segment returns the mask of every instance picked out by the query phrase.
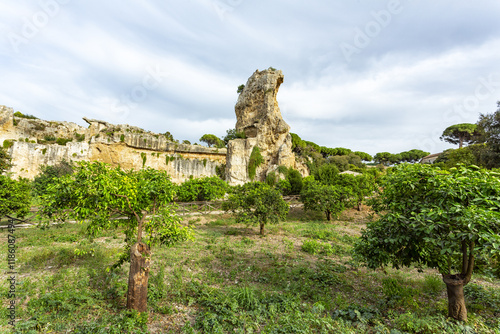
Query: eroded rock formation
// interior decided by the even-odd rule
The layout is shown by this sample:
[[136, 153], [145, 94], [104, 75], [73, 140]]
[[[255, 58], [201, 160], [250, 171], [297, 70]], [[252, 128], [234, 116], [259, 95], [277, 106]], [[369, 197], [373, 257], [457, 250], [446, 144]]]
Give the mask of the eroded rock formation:
[[271, 68], [263, 71], [256, 71], [248, 80], [239, 97], [235, 107], [235, 111], [237, 119], [236, 130], [245, 134], [246, 139], [236, 139], [229, 142], [226, 169], [226, 179], [231, 184], [243, 184], [252, 180], [249, 174], [248, 169], [251, 154], [255, 147], [259, 148], [263, 161], [256, 169], [256, 174], [253, 180], [263, 181], [268, 174], [276, 170], [280, 166], [292, 167], [307, 175], [307, 167], [297, 162], [292, 151], [292, 140], [289, 132], [290, 127], [283, 119], [277, 101], [277, 94], [280, 86], [283, 82], [284, 78], [282, 71]]
[[83, 118], [89, 124], [88, 128], [69, 122], [56, 122], [15, 116], [12, 108], [0, 106], [0, 144], [7, 148], [12, 160], [13, 167], [9, 171], [16, 177], [34, 178], [40, 171], [40, 165], [55, 165], [63, 160], [70, 161], [101, 161], [115, 166], [119, 165], [125, 169], [139, 169], [145, 166], [168, 172], [177, 184], [191, 177], [213, 176], [217, 174], [216, 170], [225, 164], [226, 156], [226, 149], [218, 149], [195, 145], [185, 145], [170, 141], [165, 135], [153, 133], [133, 126], [125, 125], [116, 125], [103, 121]]

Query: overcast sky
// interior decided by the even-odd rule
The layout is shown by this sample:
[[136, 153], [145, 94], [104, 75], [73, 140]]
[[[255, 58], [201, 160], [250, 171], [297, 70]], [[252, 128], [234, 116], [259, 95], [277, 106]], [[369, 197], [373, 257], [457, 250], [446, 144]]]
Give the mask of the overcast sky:
[[43, 0], [39, 1], [1, 1], [0, 9], [0, 104], [46, 120], [69, 121], [85, 126], [82, 116], [120, 124], [126, 123], [159, 133], [170, 131], [176, 139], [197, 142], [204, 133], [222, 136], [237, 123], [234, 111], [238, 85], [244, 84], [254, 71], [272, 67], [282, 70], [285, 78], [278, 94], [278, 100], [283, 118], [301, 138], [328, 147], [344, 147], [373, 154], [384, 151], [395, 153], [416, 148], [435, 153], [454, 146], [439, 140], [442, 131], [451, 124], [476, 122], [480, 113], [493, 113], [500, 95], [500, 2], [496, 0], [382, 0], [222, 0], [150, 1]]

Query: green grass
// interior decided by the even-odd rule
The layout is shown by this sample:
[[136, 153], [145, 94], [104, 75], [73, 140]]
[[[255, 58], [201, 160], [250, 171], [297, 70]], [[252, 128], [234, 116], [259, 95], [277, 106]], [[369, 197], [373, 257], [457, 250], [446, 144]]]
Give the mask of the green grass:
[[[266, 226], [267, 236], [258, 236], [258, 227], [236, 224], [233, 218], [223, 216], [185, 217], [185, 223], [195, 227], [195, 240], [174, 246], [153, 248], [148, 297], [148, 313], [140, 314], [125, 310], [128, 273], [127, 264], [115, 270], [107, 270], [118, 258], [123, 242], [123, 235], [120, 230], [103, 233], [90, 242], [85, 239], [85, 225], [68, 224], [43, 230], [35, 228], [16, 230], [17, 260], [17, 333], [316, 333], [500, 333], [498, 317], [500, 313], [500, 279], [475, 275], [466, 289], [469, 317], [468, 324], [458, 324], [446, 318], [447, 311], [446, 290], [437, 272], [426, 268], [422, 274], [415, 269], [374, 271], [361, 267], [351, 256], [352, 246], [365, 222], [357, 219], [356, 212], [343, 221], [324, 222], [320, 217], [294, 210], [283, 224]], [[9, 302], [7, 280], [1, 279], [0, 290], [3, 306]], [[11, 328], [7, 323], [5, 306], [0, 312], [0, 332], [9, 332]], [[6, 277], [7, 261], [0, 261], [0, 270]], [[1, 231], [1, 245], [6, 245], [7, 231]], [[7, 246], [0, 248], [0, 257], [6, 259]]]

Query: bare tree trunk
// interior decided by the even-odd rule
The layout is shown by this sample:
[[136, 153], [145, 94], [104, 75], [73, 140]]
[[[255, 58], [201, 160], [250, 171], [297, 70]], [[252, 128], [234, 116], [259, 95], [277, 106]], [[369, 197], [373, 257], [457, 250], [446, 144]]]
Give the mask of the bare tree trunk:
[[264, 223], [260, 223], [260, 235], [262, 235], [263, 237], [264, 233]]
[[328, 209], [326, 212], [326, 217], [328, 221], [331, 221], [331, 213]]
[[465, 303], [463, 287], [464, 287], [466, 283], [464, 279], [463, 275], [443, 275], [443, 280], [447, 287], [448, 303], [448, 317], [450, 317], [460, 321], [467, 321], [467, 311]]
[[127, 309], [133, 309], [139, 312], [143, 312], [147, 311], [147, 298], [148, 282], [150, 266], [150, 251], [148, 246], [142, 242], [136, 242], [131, 248], [129, 280], [128, 279]]

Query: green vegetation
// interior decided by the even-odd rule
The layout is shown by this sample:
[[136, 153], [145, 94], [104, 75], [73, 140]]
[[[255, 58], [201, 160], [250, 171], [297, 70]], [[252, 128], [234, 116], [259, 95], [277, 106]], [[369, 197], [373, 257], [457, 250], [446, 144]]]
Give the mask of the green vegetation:
[[201, 143], [202, 142], [206, 143], [208, 146], [209, 147], [216, 146], [214, 147], [220, 148], [224, 147], [224, 143], [221, 139], [216, 136], [212, 134], [205, 134], [199, 139]]
[[[0, 147], [0, 175], [7, 171], [7, 170], [11, 168], [11, 159], [7, 152], [7, 149], [3, 147]], [[5, 140], [4, 142], [4, 147], [5, 145]]]
[[246, 85], [243, 84], [239, 85], [237, 89], [237, 93], [239, 94], [244, 90], [245, 86]]
[[415, 149], [410, 150], [402, 152], [397, 154], [393, 154], [388, 152], [380, 152], [375, 155], [373, 160], [377, 163], [384, 165], [388, 165], [402, 163], [406, 162], [411, 163], [415, 163], [420, 161], [424, 157], [430, 154], [430, 152], [426, 152], [421, 150]]
[[[174, 186], [166, 173], [148, 168], [137, 171], [124, 172], [119, 168], [112, 168], [105, 164], [82, 162], [75, 168], [75, 172], [58, 179], [48, 190], [41, 205], [41, 214], [49, 218], [63, 221], [69, 218], [82, 222], [88, 222], [87, 232], [92, 241], [103, 230], [124, 229], [125, 241], [123, 252], [115, 265], [117, 267], [130, 260], [130, 270], [127, 297], [127, 308], [143, 312], [147, 310], [147, 300], [150, 257], [151, 253], [150, 248], [154, 245], [163, 245], [170, 246], [179, 241], [185, 240], [191, 237], [191, 230], [181, 226], [171, 204], [175, 193]], [[87, 254], [86, 250], [75, 254]]]
[[85, 139], [85, 134], [80, 134], [75, 132], [74, 135], [74, 136], [78, 143], [79, 142], [83, 142]]
[[343, 211], [350, 201], [352, 196], [352, 192], [350, 188], [347, 187], [337, 186], [326, 184], [322, 184], [316, 181], [306, 183], [301, 194], [301, 201], [304, 205], [304, 210], [320, 211], [324, 212], [328, 221], [332, 220], [332, 216], [336, 216]]
[[72, 139], [68, 138], [57, 138], [56, 141], [57, 144], [63, 146], [65, 146], [67, 143], [72, 141]]
[[38, 118], [32, 115], [26, 114], [24, 114], [18, 111], [17, 111], [12, 115], [15, 117], [29, 119], [38, 119]]
[[19, 217], [24, 217], [29, 213], [31, 202], [31, 198], [30, 194], [31, 190], [30, 184], [27, 179], [23, 179], [15, 180], [5, 175], [0, 175], [0, 219], [7, 215], [15, 215]]
[[466, 123], [460, 123], [462, 124], [457, 124], [447, 127], [443, 132], [440, 138], [442, 140], [452, 144], [458, 144], [460, 149], [465, 145], [463, 144], [468, 144], [472, 143], [478, 139], [482, 135], [478, 131], [476, 124]]
[[[17, 286], [19, 298], [17, 332], [63, 333], [67, 332], [86, 333], [215, 333], [259, 332], [264, 333], [428, 333], [497, 333], [500, 324], [497, 315], [500, 310], [500, 280], [479, 275], [465, 289], [469, 313], [468, 323], [460, 323], [447, 318], [447, 304], [440, 299], [444, 285], [436, 271], [427, 268], [420, 274], [414, 268], [397, 271], [390, 268], [375, 271], [362, 268], [351, 256], [352, 247], [366, 221], [367, 212], [348, 211], [334, 224], [312, 219], [300, 210], [294, 209], [289, 212], [287, 220], [278, 225], [270, 225], [269, 236], [263, 238], [226, 215], [210, 215], [199, 218], [187, 217], [183, 224], [193, 224], [196, 236], [193, 242], [175, 244], [171, 247], [159, 246], [155, 248], [148, 285], [148, 314], [125, 310], [128, 269], [125, 265], [106, 272], [116, 261], [116, 254], [122, 251], [123, 227], [98, 232], [95, 243], [84, 240], [88, 223], [62, 225], [48, 229], [16, 229], [21, 280]], [[7, 302], [8, 281], [4, 280], [0, 285], [3, 303]], [[0, 318], [0, 332], [10, 332], [6, 317]], [[1, 247], [0, 256], [6, 257], [7, 248]], [[0, 268], [6, 271], [6, 261], [1, 261]], [[7, 231], [0, 231], [1, 237], [6, 237]], [[75, 247], [82, 251], [75, 254]]]
[[223, 198], [229, 188], [228, 184], [217, 176], [212, 177], [194, 178], [185, 181], [176, 187], [176, 199], [180, 202], [203, 201], [211, 201]]
[[242, 186], [238, 186], [233, 189], [225, 205], [225, 210], [232, 211], [236, 218], [236, 222], [248, 224], [258, 224], [260, 227], [260, 235], [264, 235], [264, 228], [267, 223], [276, 224], [285, 219], [289, 209], [288, 205], [283, 199], [279, 191], [264, 183], [257, 182], [249, 183]]
[[230, 140], [236, 139], [239, 138], [245, 139], [246, 137], [244, 133], [245, 132], [240, 132], [236, 131], [236, 129], [232, 128], [234, 129], [230, 129], [226, 130], [226, 136], [223, 137], [222, 140], [224, 142], [224, 146], [227, 146]]
[[467, 312], [463, 295], [463, 287], [469, 283], [478, 258], [485, 257], [489, 263], [491, 256], [500, 256], [500, 181], [497, 174], [475, 168], [458, 167], [446, 172], [428, 165], [415, 165], [404, 164], [395, 167], [382, 183], [382, 192], [373, 204], [374, 210], [382, 215], [378, 220], [369, 224], [355, 251], [363, 257], [369, 267], [373, 268], [390, 264], [396, 267], [415, 265], [421, 267], [425, 266], [438, 269], [447, 285], [449, 307], [448, 316], [463, 321], [467, 321]]
[[256, 146], [254, 146], [251, 153], [248, 164], [247, 169], [250, 180], [254, 180], [256, 173], [257, 167], [261, 165], [264, 161], [264, 160], [260, 152], [260, 149]]
[[36, 196], [42, 196], [47, 193], [50, 186], [57, 182], [58, 179], [66, 175], [73, 173], [73, 164], [64, 160], [59, 163], [53, 166], [49, 165], [42, 165], [40, 168], [40, 172], [34, 179], [32, 183], [33, 191]]
[[13, 146], [14, 141], [10, 140], [4, 140], [2, 145], [4, 150], [5, 148], [6, 150]]

